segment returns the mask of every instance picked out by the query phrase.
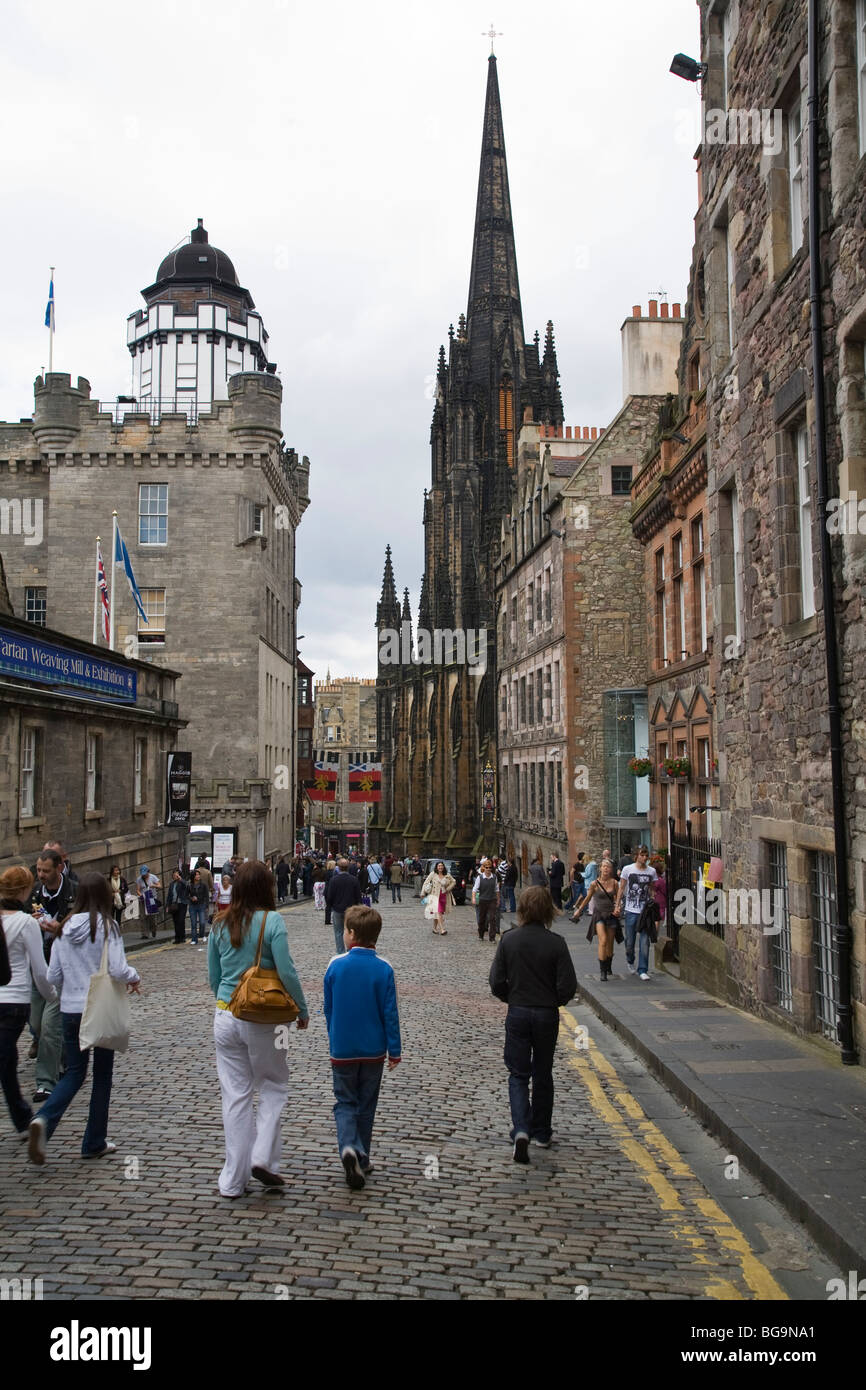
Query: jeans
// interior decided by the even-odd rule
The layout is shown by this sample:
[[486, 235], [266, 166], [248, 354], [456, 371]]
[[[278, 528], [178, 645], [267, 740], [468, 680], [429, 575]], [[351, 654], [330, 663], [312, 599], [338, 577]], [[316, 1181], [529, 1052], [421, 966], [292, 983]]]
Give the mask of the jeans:
[[17, 1073], [18, 1054], [17, 1049], [18, 1040], [27, 1023], [30, 1007], [25, 1003], [17, 1004], [0, 1004], [0, 1082], [14, 1127], [20, 1133], [28, 1128], [32, 1115], [31, 1106], [22, 1098]]
[[207, 905], [190, 904], [189, 910], [190, 916], [190, 926], [191, 940], [193, 944], [197, 944], [199, 928], [203, 936], [206, 935], [207, 911]]
[[503, 909], [513, 913], [516, 911], [515, 890], [513, 886], [505, 885], [502, 890], [504, 897]]
[[392, 895], [392, 905], [398, 901], [402, 902], [401, 889], [403, 884], [391, 882], [390, 886]]
[[635, 950], [635, 937], [639, 936], [638, 973], [648, 973], [649, 963], [649, 950], [650, 940], [648, 932], [637, 933], [637, 925], [641, 914], [634, 912], [625, 912], [624, 917], [625, 943], [626, 957], [629, 964], [634, 964]]
[[343, 923], [344, 913], [332, 909], [332, 923], [334, 934], [336, 954], [345, 954], [346, 950], [343, 938]]
[[[554, 1091], [552, 1068], [559, 1027], [559, 1014], [557, 1008], [515, 1006], [510, 1004], [507, 1015], [504, 1060], [509, 1072], [509, 1096], [512, 1120], [512, 1140], [519, 1132], [545, 1143], [551, 1138]], [[530, 1101], [530, 1078], [532, 1082], [532, 1092]]]
[[333, 1089], [335, 1097], [334, 1112], [336, 1122], [338, 1149], [341, 1155], [347, 1147], [353, 1148], [358, 1155], [361, 1168], [365, 1169], [369, 1166], [372, 1132], [384, 1063], [379, 1062], [358, 1062], [332, 1066]]
[[370, 881], [369, 888], [369, 892], [371, 899], [371, 903], [378, 903], [379, 899], [379, 894], [381, 881], [374, 883]]
[[36, 1089], [52, 1091], [57, 1084], [61, 1069], [62, 1055], [62, 1033], [59, 1001], [47, 1002], [33, 984], [31, 990], [30, 1021], [31, 1030], [38, 1039], [38, 1047], [35, 1073]]
[[[67, 1057], [67, 1071], [39, 1111], [37, 1117], [46, 1123], [46, 1138], [50, 1139], [65, 1111], [85, 1082], [91, 1049], [81, 1050], [79, 1046], [79, 1031], [82, 1014], [61, 1014], [63, 1036]], [[105, 1150], [113, 1068], [114, 1051], [94, 1047], [93, 1079], [90, 1100], [88, 1121], [82, 1143], [82, 1155], [98, 1154]]]

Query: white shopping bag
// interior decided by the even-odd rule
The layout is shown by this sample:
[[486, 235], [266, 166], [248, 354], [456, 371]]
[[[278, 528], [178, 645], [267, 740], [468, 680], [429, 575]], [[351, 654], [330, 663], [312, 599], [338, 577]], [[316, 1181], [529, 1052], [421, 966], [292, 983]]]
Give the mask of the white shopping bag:
[[83, 1050], [93, 1047], [122, 1052], [128, 1050], [131, 1028], [131, 1007], [124, 982], [113, 979], [108, 972], [108, 934], [107, 931], [99, 970], [91, 977], [86, 1003], [79, 1030], [79, 1047]]

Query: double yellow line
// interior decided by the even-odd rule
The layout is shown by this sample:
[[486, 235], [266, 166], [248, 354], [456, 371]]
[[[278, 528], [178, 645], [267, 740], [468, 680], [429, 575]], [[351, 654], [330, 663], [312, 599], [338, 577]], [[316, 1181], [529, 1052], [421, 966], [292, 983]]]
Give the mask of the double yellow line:
[[[662, 1211], [667, 1214], [674, 1235], [691, 1249], [696, 1263], [710, 1267], [717, 1262], [715, 1254], [691, 1218], [686, 1204], [660, 1164], [676, 1179], [690, 1180], [702, 1186], [693, 1170], [637, 1102], [614, 1067], [568, 1009], [559, 1010], [564, 1027], [574, 1040], [579, 1029], [583, 1046], [565, 1047], [568, 1064], [579, 1075], [594, 1113], [608, 1127], [622, 1153], [652, 1189]], [[703, 1219], [704, 1232], [710, 1231], [722, 1247], [736, 1256], [745, 1286], [755, 1300], [785, 1300], [789, 1298], [766, 1267], [752, 1252], [745, 1237], [713, 1199], [708, 1196], [689, 1199]], [[704, 1290], [705, 1296], [720, 1300], [742, 1300], [744, 1296], [734, 1283], [719, 1277], [708, 1277]]]

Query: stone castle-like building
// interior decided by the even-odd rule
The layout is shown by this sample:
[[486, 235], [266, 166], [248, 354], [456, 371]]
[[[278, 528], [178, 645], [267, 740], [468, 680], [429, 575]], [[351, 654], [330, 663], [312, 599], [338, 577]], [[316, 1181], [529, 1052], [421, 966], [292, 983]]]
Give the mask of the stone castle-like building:
[[[0, 488], [7, 499], [41, 507], [44, 536], [34, 545], [10, 536], [4, 556], [14, 614], [89, 642], [93, 629], [96, 536], [100, 535], [107, 574], [111, 563], [112, 511], [116, 509], [148, 620], [138, 616], [121, 569], [116, 576], [116, 650], [170, 667], [181, 675], [178, 698], [189, 725], [183, 737], [193, 756], [193, 821], [236, 831], [237, 853], [260, 857], [293, 847], [296, 787], [294, 739], [296, 625], [295, 532], [308, 502], [309, 462], [284, 445], [281, 424], [282, 385], [267, 357], [267, 333], [227, 254], [212, 246], [200, 221], [189, 242], [162, 259], [154, 283], [142, 292], [146, 307], [129, 316], [127, 337], [132, 360], [132, 395], [104, 405], [92, 399], [88, 381], [57, 372], [36, 379], [34, 417], [0, 427]], [[133, 769], [120, 766], [105, 771], [113, 778], [132, 778]]]
[[[404, 641], [397, 662], [390, 661], [382, 636], [412, 623], [407, 593], [399, 604], [389, 550], [377, 614], [378, 651], [377, 714], [383, 765], [383, 792], [372, 843], [382, 849], [468, 852], [482, 843], [498, 844], [496, 796], [496, 643], [495, 580], [503, 518], [510, 515], [516, 475], [518, 434], [526, 411], [539, 423], [560, 427], [563, 415], [552, 323], [548, 323], [543, 350], [537, 333], [531, 343], [525, 343], [496, 61], [490, 55], [467, 313], [449, 333], [448, 354], [440, 347], [431, 435], [432, 479], [424, 501], [425, 561], [414, 650], [422, 659], [414, 662]], [[438, 632], [462, 634], [470, 649], [446, 641], [428, 658], [421, 636]]]

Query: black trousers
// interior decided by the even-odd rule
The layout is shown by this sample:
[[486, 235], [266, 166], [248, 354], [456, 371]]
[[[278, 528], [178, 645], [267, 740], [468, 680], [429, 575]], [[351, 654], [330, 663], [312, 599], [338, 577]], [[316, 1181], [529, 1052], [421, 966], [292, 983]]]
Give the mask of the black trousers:
[[29, 1003], [0, 1005], [0, 1082], [14, 1127], [19, 1132], [23, 1132], [29, 1126], [33, 1111], [21, 1094], [17, 1072], [18, 1055], [17, 1050], [18, 1040], [28, 1020], [30, 1008]]
[[187, 905], [182, 905], [170, 908], [170, 914], [173, 920], [175, 933], [175, 944], [179, 944], [185, 941], [185, 926], [187, 911]]

